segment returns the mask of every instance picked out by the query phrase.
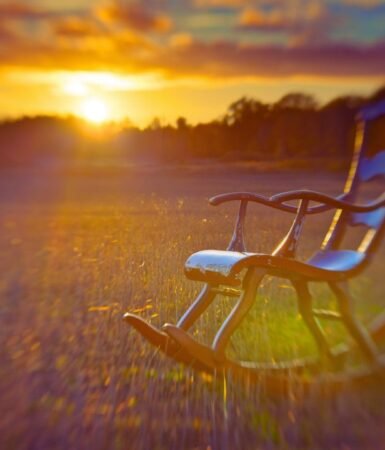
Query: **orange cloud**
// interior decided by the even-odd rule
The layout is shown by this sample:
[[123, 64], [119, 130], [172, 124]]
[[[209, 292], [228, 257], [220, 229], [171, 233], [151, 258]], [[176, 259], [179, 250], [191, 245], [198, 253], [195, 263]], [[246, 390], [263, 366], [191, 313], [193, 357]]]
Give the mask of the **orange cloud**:
[[4, 24], [0, 23], [0, 42], [1, 42], [8, 45], [13, 43], [14, 41], [18, 39], [18, 34], [8, 26]]
[[94, 21], [81, 18], [75, 16], [73, 17], [60, 19], [53, 23], [52, 25], [55, 35], [71, 38], [79, 38], [99, 36], [104, 33], [100, 26]]
[[4, 66], [26, 66], [41, 70], [52, 70], [113, 71], [130, 74], [145, 74], [156, 73], [163, 74], [164, 79], [204, 78], [212, 80], [269, 77], [315, 76], [320, 77], [385, 77], [385, 41], [367, 45], [330, 43], [321, 45], [303, 45], [295, 47], [272, 45], [242, 45], [227, 41], [206, 43], [189, 39], [187, 45], [178, 45], [178, 39], [162, 46], [145, 39], [139, 39], [132, 35], [123, 34], [111, 36], [107, 35], [99, 40], [80, 39], [76, 46], [60, 41], [29, 41], [16, 39], [0, 46], [0, 63]]
[[191, 45], [193, 42], [193, 37], [188, 33], [178, 33], [171, 36], [169, 42], [172, 48], [173, 47], [182, 47]]
[[172, 27], [172, 22], [171, 18], [164, 14], [150, 11], [139, 4], [125, 4], [114, 2], [107, 6], [100, 9], [99, 12], [99, 17], [103, 20], [108, 23], [125, 25], [132, 29], [142, 32], [147, 32], [164, 33], [170, 31]]
[[238, 19], [238, 25], [240, 29], [271, 31], [293, 31], [302, 29], [305, 27], [315, 27], [320, 25], [325, 26], [330, 22], [331, 17], [324, 5], [317, 0], [304, 3], [300, 8], [297, 4], [287, 3], [268, 10], [254, 8], [247, 8], [242, 11]]
[[31, 6], [25, 3], [19, 2], [11, 2], [0, 4], [0, 20], [21, 20], [42, 19], [47, 18], [52, 16], [52, 13], [48, 12], [48, 11]]
[[194, 5], [201, 8], [211, 8], [209, 7], [215, 8], [219, 7], [236, 8], [247, 5], [247, 4], [251, 3], [250, 0], [194, 0]]
[[286, 18], [282, 11], [261, 11], [249, 8], [244, 10], [241, 14], [239, 18], [239, 26], [242, 28], [252, 29], [269, 30], [278, 30], [290, 28], [294, 25], [293, 21]]
[[[385, 76], [385, 41], [374, 44], [336, 44], [316, 37], [329, 24], [330, 18], [317, 0], [309, 1], [301, 11], [276, 7], [272, 9], [245, 9], [239, 17], [239, 27], [249, 29], [282, 30], [290, 32], [292, 46], [261, 44], [242, 45], [233, 41], [207, 42], [197, 41], [188, 33], [175, 33], [157, 43], [152, 33], [164, 33], [171, 29], [170, 18], [135, 5], [119, 6], [116, 2], [93, 14], [70, 17], [56, 16], [44, 21], [43, 33], [29, 33], [29, 27], [17, 22], [17, 34], [8, 26], [0, 26], [0, 65], [7, 66], [31, 67], [38, 70], [52, 70], [113, 71], [132, 74], [162, 74], [166, 79], [208, 78], [215, 79], [233, 78], [311, 76], [361, 76], [374, 77]], [[19, 19], [30, 16], [47, 18], [50, 13], [25, 7], [8, 4], [0, 6], [0, 18], [5, 16]]]

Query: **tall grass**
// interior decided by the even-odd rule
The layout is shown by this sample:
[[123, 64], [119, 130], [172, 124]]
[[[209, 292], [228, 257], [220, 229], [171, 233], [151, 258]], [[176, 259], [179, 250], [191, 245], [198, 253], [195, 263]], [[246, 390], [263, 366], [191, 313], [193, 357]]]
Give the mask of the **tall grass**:
[[[309, 187], [337, 194], [344, 180], [340, 175], [288, 173], [257, 174], [241, 172], [215, 174], [143, 172], [122, 169], [97, 173], [52, 173], [12, 171], [2, 172], [0, 180], [1, 226], [0, 337], [0, 441], [2, 449], [212, 449], [301, 448], [378, 449], [385, 441], [383, 401], [384, 389], [379, 386], [361, 393], [342, 392], [332, 398], [317, 391], [304, 398], [296, 391], [278, 401], [263, 394], [263, 386], [198, 374], [167, 359], [122, 322], [121, 317], [125, 311], [137, 312], [156, 326], [177, 320], [201, 287], [183, 278], [183, 263], [190, 253], [205, 248], [225, 248], [231, 233], [236, 207], [232, 205], [217, 208], [209, 207], [206, 200], [210, 195], [231, 190], [249, 190], [268, 194], [291, 188]], [[315, 348], [297, 313], [292, 290], [285, 280], [267, 280], [250, 315], [234, 337], [232, 351], [244, 358], [277, 358], [311, 353]], [[248, 222], [248, 242], [250, 250], [270, 251], [288, 228], [291, 218], [264, 208], [251, 207]], [[383, 267], [384, 248], [366, 273], [353, 282], [359, 315], [366, 321], [384, 306]], [[195, 328], [195, 337], [207, 343], [233, 302], [228, 298], [212, 306]], [[300, 256], [307, 257], [319, 244], [331, 216], [308, 221]], [[333, 302], [328, 292], [315, 286], [323, 304]], [[342, 336], [330, 327], [326, 330], [338, 339]]]

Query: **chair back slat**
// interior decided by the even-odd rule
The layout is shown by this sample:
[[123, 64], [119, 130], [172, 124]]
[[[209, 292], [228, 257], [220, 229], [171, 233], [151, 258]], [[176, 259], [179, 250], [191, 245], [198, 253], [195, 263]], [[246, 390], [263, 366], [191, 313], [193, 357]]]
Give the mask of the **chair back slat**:
[[382, 224], [385, 218], [385, 207], [366, 213], [354, 213], [350, 215], [349, 220], [350, 225], [355, 226], [365, 226], [369, 228], [378, 229]]
[[[344, 190], [350, 202], [357, 202], [360, 193], [364, 184], [378, 178], [385, 179], [385, 150], [378, 152], [374, 157], [367, 157], [368, 147], [368, 128], [367, 123], [371, 120], [375, 119], [384, 114], [383, 104], [379, 112], [375, 109], [376, 104], [367, 110], [376, 112], [371, 115], [359, 115], [360, 120], [357, 124], [355, 146], [351, 166]], [[328, 250], [339, 249], [342, 245], [344, 238], [347, 233], [350, 226], [363, 226], [367, 228], [358, 250], [363, 252], [368, 256], [375, 251], [385, 231], [385, 207], [366, 213], [351, 213], [347, 211], [337, 210], [332, 223], [321, 248]], [[369, 201], [376, 200], [372, 197]]]
[[385, 177], [385, 149], [376, 155], [372, 158], [362, 158], [359, 164], [358, 171], [358, 176], [361, 182], [366, 182], [371, 180], [376, 177]]

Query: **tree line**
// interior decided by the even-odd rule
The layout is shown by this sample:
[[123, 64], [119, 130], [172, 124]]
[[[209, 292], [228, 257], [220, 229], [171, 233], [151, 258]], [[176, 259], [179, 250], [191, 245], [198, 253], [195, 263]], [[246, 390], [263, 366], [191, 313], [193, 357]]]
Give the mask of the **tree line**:
[[[0, 125], [0, 166], [16, 164], [28, 165], [37, 163], [52, 164], [79, 158], [117, 157], [136, 162], [162, 162], [166, 163], [213, 159], [218, 160], [269, 160], [292, 159], [329, 158], [348, 160], [352, 152], [357, 111], [366, 104], [385, 98], [385, 86], [368, 97], [350, 96], [338, 97], [321, 107], [312, 95], [301, 93], [289, 93], [276, 102], [268, 104], [249, 97], [243, 97], [232, 103], [221, 117], [210, 122], [190, 125], [184, 117], [178, 118], [175, 124], [164, 124], [156, 117], [145, 129], [140, 129], [129, 123], [125, 125], [109, 124], [99, 129], [87, 127], [80, 119], [73, 117], [64, 118], [43, 116], [4, 121]], [[372, 143], [374, 147], [380, 142], [385, 146], [385, 127], [381, 125], [374, 128]]]
[[[358, 110], [365, 105], [385, 98], [385, 86], [369, 97], [347, 96], [339, 97], [320, 107], [313, 96], [301, 93], [291, 93], [284, 96], [277, 103], [267, 104], [249, 97], [243, 97], [232, 103], [222, 117], [211, 122], [191, 126], [183, 116], [177, 120], [175, 125], [161, 125], [160, 120], [155, 120], [145, 130], [127, 130], [122, 137], [127, 144], [127, 152], [134, 152], [136, 157], [149, 158], [170, 161], [211, 158], [229, 160], [249, 159], [254, 160], [270, 160], [298, 158], [327, 158], [350, 159], [355, 131], [355, 120]], [[385, 145], [385, 127], [377, 127], [374, 137]]]

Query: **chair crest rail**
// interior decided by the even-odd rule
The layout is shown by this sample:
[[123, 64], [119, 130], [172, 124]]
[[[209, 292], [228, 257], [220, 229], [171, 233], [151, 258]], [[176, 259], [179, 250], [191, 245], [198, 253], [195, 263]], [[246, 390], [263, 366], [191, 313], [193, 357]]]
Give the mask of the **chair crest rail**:
[[294, 190], [267, 197], [249, 192], [236, 192], [225, 194], [220, 194], [209, 199], [209, 203], [215, 207], [223, 203], [234, 201], [242, 201], [258, 203], [264, 205], [287, 212], [297, 214], [298, 210], [297, 206], [286, 204], [285, 202], [296, 200], [305, 200], [312, 201], [323, 204], [306, 208], [305, 214], [316, 214], [333, 209], [343, 209], [352, 212], [369, 212], [385, 206], [385, 193], [374, 201], [366, 204], [359, 204], [348, 202], [349, 194], [345, 193], [336, 197], [332, 197], [325, 194], [310, 190]]

